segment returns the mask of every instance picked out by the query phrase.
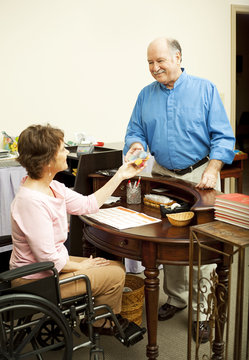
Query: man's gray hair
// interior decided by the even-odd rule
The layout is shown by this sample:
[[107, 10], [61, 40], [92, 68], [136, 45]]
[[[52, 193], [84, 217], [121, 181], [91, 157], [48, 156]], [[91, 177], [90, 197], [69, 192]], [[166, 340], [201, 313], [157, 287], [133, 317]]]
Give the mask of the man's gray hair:
[[182, 60], [182, 50], [180, 45], [178, 41], [174, 39], [169, 39], [171, 38], [167, 39], [167, 42], [170, 50], [172, 54], [173, 55], [175, 55], [178, 51], [180, 54], [180, 63]]

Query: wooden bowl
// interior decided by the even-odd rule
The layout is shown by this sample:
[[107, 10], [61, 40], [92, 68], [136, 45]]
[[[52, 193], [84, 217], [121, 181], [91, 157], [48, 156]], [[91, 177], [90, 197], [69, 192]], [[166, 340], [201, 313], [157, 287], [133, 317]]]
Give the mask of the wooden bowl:
[[174, 226], [182, 227], [183, 226], [187, 226], [191, 221], [194, 216], [194, 212], [190, 211], [186, 212], [184, 212], [171, 214], [167, 214], [167, 217], [170, 223]]

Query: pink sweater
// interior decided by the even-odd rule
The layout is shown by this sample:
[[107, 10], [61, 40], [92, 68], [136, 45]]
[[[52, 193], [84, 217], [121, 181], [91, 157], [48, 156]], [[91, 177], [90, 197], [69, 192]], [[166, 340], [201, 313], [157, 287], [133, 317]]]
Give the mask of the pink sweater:
[[[21, 186], [11, 205], [12, 238], [13, 244], [13, 249], [10, 261], [10, 269], [36, 262], [49, 261], [53, 261], [58, 272], [64, 267], [69, 257], [68, 252], [64, 244], [68, 235], [68, 227], [67, 214], [80, 215], [90, 213], [94, 213], [99, 210], [96, 198], [93, 193], [89, 196], [84, 196], [68, 188], [63, 184], [57, 181], [53, 180], [50, 185], [54, 192], [56, 197], [52, 197], [37, 191]], [[25, 278], [43, 278], [45, 274], [40, 273], [28, 276]], [[22, 183], [26, 180], [24, 178]]]

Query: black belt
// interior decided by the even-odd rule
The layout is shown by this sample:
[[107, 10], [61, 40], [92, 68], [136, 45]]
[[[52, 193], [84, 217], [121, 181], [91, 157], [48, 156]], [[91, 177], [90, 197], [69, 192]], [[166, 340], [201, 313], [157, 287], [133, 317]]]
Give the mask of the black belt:
[[189, 168], [181, 169], [177, 169], [169, 170], [172, 172], [178, 175], [184, 175], [191, 172], [195, 169], [209, 161], [209, 157], [207, 155], [206, 157], [199, 161], [193, 165], [188, 167]]

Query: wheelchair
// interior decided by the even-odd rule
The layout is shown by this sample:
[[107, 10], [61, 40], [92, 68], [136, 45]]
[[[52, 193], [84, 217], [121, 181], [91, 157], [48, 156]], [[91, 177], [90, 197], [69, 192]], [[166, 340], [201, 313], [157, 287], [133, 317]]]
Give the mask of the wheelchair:
[[[118, 318], [107, 304], [94, 306], [94, 299], [92, 295], [90, 281], [86, 274], [60, 280], [57, 272], [52, 261], [27, 265], [16, 269], [6, 271], [0, 274], [0, 360], [7, 359], [51, 359], [51, 351], [61, 350], [55, 354], [55, 359], [71, 360], [74, 351], [84, 347], [89, 347], [89, 360], [104, 360], [104, 351], [100, 345], [100, 335], [94, 331], [93, 323], [97, 320], [108, 318], [115, 324], [115, 337], [124, 345], [128, 347], [143, 339], [146, 329], [140, 327], [131, 321], [127, 329], [123, 330], [119, 323]], [[61, 299], [60, 292], [60, 285], [77, 280], [85, 280], [87, 293], [71, 298]], [[40, 272], [47, 271], [49, 276], [15, 287], [11, 287], [11, 281], [17, 278]], [[88, 324], [88, 337], [83, 342], [76, 346], [73, 345], [73, 335], [80, 337], [76, 329], [81, 319]]]

